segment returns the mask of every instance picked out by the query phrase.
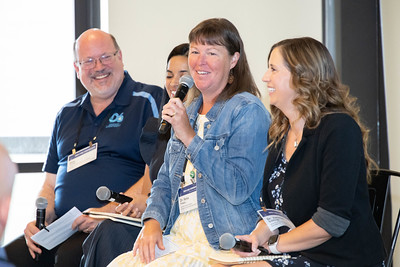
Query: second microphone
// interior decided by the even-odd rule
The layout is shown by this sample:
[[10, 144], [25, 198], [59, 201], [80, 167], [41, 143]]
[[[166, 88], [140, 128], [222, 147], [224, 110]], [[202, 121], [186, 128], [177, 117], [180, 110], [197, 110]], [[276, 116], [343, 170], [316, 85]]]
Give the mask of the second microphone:
[[[224, 233], [219, 237], [220, 248], [224, 250], [235, 249], [244, 252], [252, 252], [252, 244], [246, 241], [235, 238], [233, 234], [229, 233]], [[265, 254], [269, 254], [269, 251], [265, 248], [261, 246], [258, 246], [258, 249]]]
[[97, 198], [103, 201], [110, 201], [120, 203], [131, 202], [132, 200], [132, 198], [128, 196], [118, 193], [112, 191], [105, 186], [101, 186], [97, 189], [96, 194]]

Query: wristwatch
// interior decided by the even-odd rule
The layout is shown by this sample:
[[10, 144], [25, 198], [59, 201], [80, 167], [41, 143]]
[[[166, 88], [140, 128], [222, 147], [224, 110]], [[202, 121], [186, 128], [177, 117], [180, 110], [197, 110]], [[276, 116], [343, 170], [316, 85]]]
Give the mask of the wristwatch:
[[268, 243], [268, 248], [271, 253], [274, 254], [281, 254], [281, 252], [277, 250], [277, 246], [279, 239], [279, 235], [272, 235], [269, 239], [267, 245]]

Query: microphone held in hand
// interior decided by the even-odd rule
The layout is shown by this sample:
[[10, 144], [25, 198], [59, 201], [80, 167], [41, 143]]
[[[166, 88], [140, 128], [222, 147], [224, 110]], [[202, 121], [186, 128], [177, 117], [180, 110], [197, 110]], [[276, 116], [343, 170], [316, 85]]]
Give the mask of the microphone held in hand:
[[109, 201], [121, 203], [130, 202], [133, 200], [131, 197], [121, 194], [114, 192], [109, 189], [105, 186], [101, 186], [97, 189], [96, 194], [97, 198], [103, 201]]
[[[41, 230], [41, 229], [45, 228], [45, 218], [46, 210], [48, 203], [47, 199], [43, 197], [39, 197], [36, 201], [36, 205], [37, 209], [36, 214], [36, 227]], [[38, 261], [39, 259], [39, 254], [37, 253], [35, 253], [35, 260]]]
[[[176, 92], [175, 97], [179, 98], [182, 102], [183, 101], [187, 94], [189, 89], [194, 86], [194, 82], [192, 77], [188, 75], [185, 75], [181, 77], [179, 81], [179, 86]], [[160, 134], [164, 134], [168, 131], [169, 131], [171, 126], [170, 123], [164, 120], [162, 120], [159, 127], [159, 132]]]
[[[232, 234], [228, 233], [224, 233], [224, 234], [220, 236], [219, 240], [220, 248], [224, 250], [229, 250], [233, 248], [233, 249], [244, 252], [252, 252], [252, 244], [246, 241], [237, 239]], [[261, 246], [258, 246], [258, 248], [261, 252], [269, 254], [269, 251], [265, 248]]]

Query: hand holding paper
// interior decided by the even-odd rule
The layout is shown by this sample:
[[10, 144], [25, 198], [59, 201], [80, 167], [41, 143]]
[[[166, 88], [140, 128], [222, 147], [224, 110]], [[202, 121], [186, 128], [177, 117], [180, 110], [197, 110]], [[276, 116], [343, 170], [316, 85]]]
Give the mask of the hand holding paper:
[[47, 230], [43, 229], [36, 234], [32, 236], [32, 240], [34, 241], [46, 249], [50, 250], [64, 241], [77, 231], [77, 229], [72, 229], [71, 226], [75, 219], [83, 214], [75, 207], [74, 207], [64, 215], [54, 222], [47, 227]]

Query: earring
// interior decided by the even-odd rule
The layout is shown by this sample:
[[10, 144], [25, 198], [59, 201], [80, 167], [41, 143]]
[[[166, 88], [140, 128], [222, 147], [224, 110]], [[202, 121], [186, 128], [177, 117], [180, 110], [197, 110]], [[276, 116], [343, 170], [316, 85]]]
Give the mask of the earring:
[[232, 84], [234, 80], [234, 77], [232, 69], [231, 68], [228, 79], [228, 84]]

